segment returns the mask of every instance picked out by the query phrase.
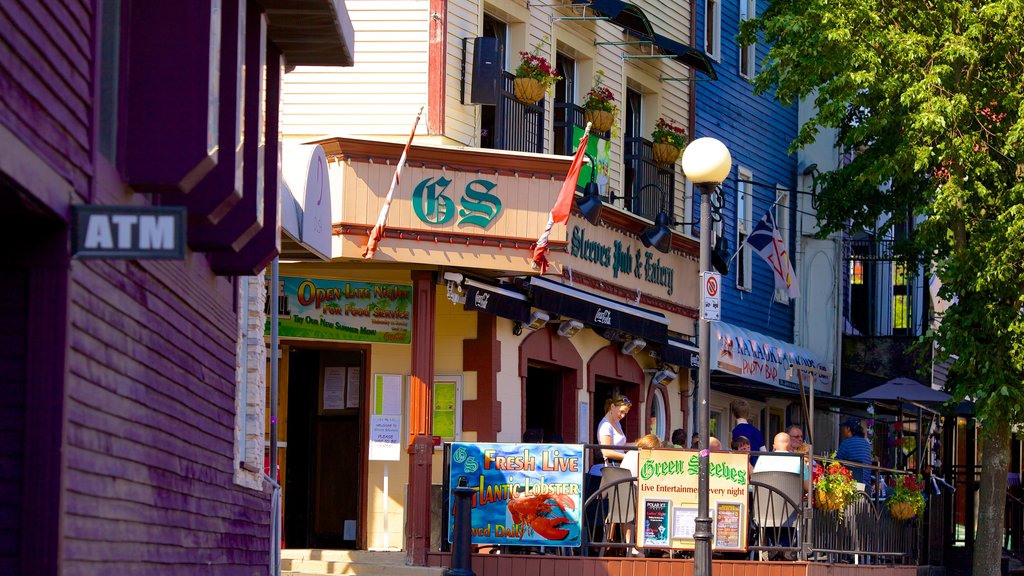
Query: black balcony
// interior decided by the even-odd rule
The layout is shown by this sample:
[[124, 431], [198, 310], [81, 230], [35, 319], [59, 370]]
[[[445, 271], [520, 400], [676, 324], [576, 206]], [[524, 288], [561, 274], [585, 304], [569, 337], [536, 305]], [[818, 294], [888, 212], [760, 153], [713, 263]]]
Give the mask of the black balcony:
[[[642, 138], [625, 138], [624, 172], [626, 192], [622, 206], [631, 213], [653, 221], [659, 211], [666, 210], [671, 217], [673, 213], [674, 201], [674, 171], [661, 168], [652, 160], [652, 143]], [[556, 154], [571, 155], [574, 151], [573, 127], [584, 125], [583, 108], [574, 104], [556, 102], [554, 106], [554, 150]], [[611, 138], [608, 132], [595, 134], [604, 139]], [[612, 196], [621, 196], [612, 191]]]
[[660, 168], [652, 159], [652, 143], [644, 138], [636, 137], [624, 138], [624, 149], [625, 187], [628, 192], [626, 199], [626, 209], [635, 214], [653, 221], [658, 212], [664, 210], [671, 217], [674, 212], [675, 193], [674, 188], [674, 170]]
[[502, 89], [497, 102], [493, 109], [493, 134], [486, 133], [489, 122], [489, 106], [484, 106], [484, 132], [481, 136], [481, 147], [501, 150], [540, 153], [544, 153], [544, 105], [546, 100], [542, 100], [534, 105], [525, 104], [515, 99], [513, 86], [514, 74], [502, 71]]

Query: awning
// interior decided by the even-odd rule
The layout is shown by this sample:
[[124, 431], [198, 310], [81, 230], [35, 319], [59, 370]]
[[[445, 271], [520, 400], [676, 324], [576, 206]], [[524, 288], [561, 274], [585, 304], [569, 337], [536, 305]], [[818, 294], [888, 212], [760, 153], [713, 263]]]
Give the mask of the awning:
[[[803, 366], [831, 373], [832, 367], [824, 363], [810, 350], [749, 330], [723, 322], [713, 322], [712, 327], [711, 348], [711, 369], [726, 372], [747, 379], [771, 385], [783, 385], [783, 381], [797, 382], [798, 375], [790, 370], [791, 366]], [[832, 376], [814, 376], [815, 389], [829, 393], [832, 389]], [[805, 385], [810, 376], [804, 378]]]
[[682, 368], [695, 368], [699, 367], [699, 350], [695, 344], [691, 342], [669, 337], [667, 343], [650, 352], [656, 353], [657, 357], [661, 362], [676, 365]]
[[486, 312], [505, 318], [527, 324], [530, 318], [531, 306], [525, 295], [510, 289], [475, 281], [467, 278], [463, 283], [466, 294], [465, 309]]
[[608, 18], [610, 22], [621, 26], [631, 33], [638, 34], [651, 38], [655, 34], [648, 18], [638, 6], [619, 0], [574, 0], [574, 4], [590, 6], [598, 15]]
[[332, 237], [331, 191], [326, 156], [321, 145], [290, 145], [284, 147], [282, 154], [281, 218], [281, 260], [317, 261], [330, 260], [332, 255]]
[[664, 315], [614, 301], [558, 283], [535, 277], [529, 280], [532, 303], [534, 307], [566, 317], [578, 320], [607, 335], [609, 331], [621, 332], [640, 337], [650, 343], [667, 344], [669, 320]]
[[711, 80], [717, 80], [717, 75], [714, 69], [711, 58], [705, 53], [665, 36], [655, 33], [653, 37], [655, 45], [667, 53], [674, 55], [676, 60], [699, 71], [704, 73]]
[[[714, 390], [760, 401], [764, 401], [771, 398], [783, 398], [793, 401], [800, 401], [800, 392], [795, 383], [781, 382], [777, 384], [766, 384], [725, 373], [719, 373], [712, 374], [711, 387]], [[870, 402], [833, 395], [829, 393], [815, 390], [814, 394], [815, 404], [815, 409], [835, 407], [842, 408], [866, 408]], [[805, 384], [804, 397], [806, 398], [809, 392]]]
[[269, 37], [284, 54], [289, 66], [352, 66], [354, 62], [354, 30], [344, 0], [259, 0], [266, 12]]

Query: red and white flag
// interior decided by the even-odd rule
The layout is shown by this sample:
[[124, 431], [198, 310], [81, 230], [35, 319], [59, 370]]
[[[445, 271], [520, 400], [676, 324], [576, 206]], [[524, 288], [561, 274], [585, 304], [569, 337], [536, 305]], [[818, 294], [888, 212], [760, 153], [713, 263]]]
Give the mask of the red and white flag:
[[556, 223], [565, 224], [568, 220], [579, 176], [586, 152], [587, 143], [591, 126], [588, 121], [568, 173], [549, 216], [545, 229], [535, 244], [531, 265], [535, 269], [539, 269], [541, 274], [545, 274], [548, 266], [546, 254], [549, 237], [552, 229]]
[[399, 184], [400, 174], [406, 162], [409, 151], [419, 123], [423, 108], [421, 107], [416, 117], [413, 128], [406, 145], [399, 160], [388, 192], [386, 196], [384, 204], [379, 214], [377, 222], [370, 232], [368, 241], [363, 253], [364, 259], [372, 259], [386, 227], [387, 219], [394, 192]]

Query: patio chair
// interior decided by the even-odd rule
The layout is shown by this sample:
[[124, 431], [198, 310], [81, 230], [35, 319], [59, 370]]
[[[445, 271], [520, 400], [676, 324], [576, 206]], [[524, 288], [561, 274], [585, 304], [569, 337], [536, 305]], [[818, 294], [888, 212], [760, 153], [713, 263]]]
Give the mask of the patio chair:
[[[750, 477], [753, 489], [753, 503], [751, 507], [752, 520], [758, 537], [758, 546], [773, 546], [800, 549], [801, 505], [803, 501], [804, 482], [800, 474], [791, 472], [772, 471], [754, 472]], [[767, 560], [767, 550], [760, 550], [760, 559]], [[750, 557], [754, 560], [754, 550]]]
[[[601, 470], [602, 474], [599, 492], [605, 500], [604, 537], [605, 542], [610, 542], [617, 524], [619, 528], [619, 535], [624, 537], [622, 529], [627, 525], [635, 522], [636, 510], [636, 492], [635, 479], [627, 468], [604, 466]], [[601, 547], [599, 554], [604, 555], [605, 547]], [[623, 537], [623, 543], [629, 544]]]

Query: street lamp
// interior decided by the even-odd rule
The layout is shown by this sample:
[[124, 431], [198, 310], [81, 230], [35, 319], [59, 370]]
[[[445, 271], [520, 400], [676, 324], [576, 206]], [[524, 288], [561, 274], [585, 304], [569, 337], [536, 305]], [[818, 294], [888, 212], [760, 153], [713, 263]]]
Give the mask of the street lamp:
[[[711, 525], [712, 521], [709, 514], [709, 443], [710, 407], [709, 403], [710, 387], [710, 322], [704, 318], [702, 309], [699, 327], [699, 372], [697, 396], [698, 404], [698, 428], [700, 453], [698, 475], [698, 513], [695, 522], [695, 576], [711, 576]], [[700, 242], [699, 267], [702, 275], [711, 270], [711, 244], [710, 239], [711, 211], [710, 198], [719, 184], [724, 180], [731, 170], [731, 155], [723, 143], [713, 138], [704, 137], [695, 140], [687, 146], [682, 155], [683, 172], [702, 195], [700, 206]]]

